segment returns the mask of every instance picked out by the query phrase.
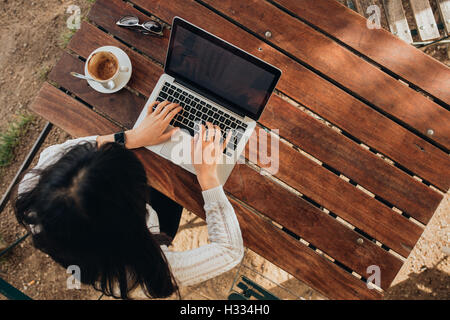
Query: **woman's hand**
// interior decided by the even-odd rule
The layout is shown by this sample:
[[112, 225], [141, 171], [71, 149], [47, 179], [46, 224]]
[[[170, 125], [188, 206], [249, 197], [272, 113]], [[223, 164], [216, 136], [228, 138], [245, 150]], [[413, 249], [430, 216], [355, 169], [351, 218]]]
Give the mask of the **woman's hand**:
[[[159, 103], [156, 101], [149, 105], [146, 117], [144, 119], [137, 128], [125, 132], [125, 147], [131, 149], [159, 144], [169, 139], [179, 128], [172, 128], [171, 130], [167, 131], [168, 126], [173, 118], [182, 108], [177, 104], [166, 101]], [[105, 143], [114, 141], [114, 135], [109, 135], [105, 136], [99, 136], [97, 140], [98, 147]], [[154, 105], [158, 105], [154, 111], [153, 110]]]
[[[159, 103], [156, 101], [149, 105], [146, 117], [144, 119], [136, 128], [126, 132], [126, 139], [129, 143], [125, 144], [127, 148], [136, 148], [155, 145], [159, 144], [168, 140], [180, 128], [172, 128], [171, 130], [167, 131], [170, 122], [182, 108], [177, 104], [166, 101]], [[158, 105], [154, 111], [153, 110], [154, 105]]]
[[208, 131], [202, 124], [199, 134], [198, 132], [192, 141], [192, 162], [197, 175], [198, 180], [202, 190], [208, 190], [220, 185], [217, 173], [217, 165], [222, 156], [223, 151], [231, 138], [231, 134], [229, 134], [224, 142], [222, 142], [220, 128], [217, 126], [213, 126], [211, 123], [207, 122]]

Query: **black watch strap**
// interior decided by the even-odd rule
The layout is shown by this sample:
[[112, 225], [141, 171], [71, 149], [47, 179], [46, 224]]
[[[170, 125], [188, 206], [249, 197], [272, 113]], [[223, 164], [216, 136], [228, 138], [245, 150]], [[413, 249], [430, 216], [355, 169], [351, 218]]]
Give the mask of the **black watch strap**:
[[121, 132], [115, 133], [114, 136], [114, 141], [119, 144], [123, 146], [125, 146], [125, 134], [122, 130]]

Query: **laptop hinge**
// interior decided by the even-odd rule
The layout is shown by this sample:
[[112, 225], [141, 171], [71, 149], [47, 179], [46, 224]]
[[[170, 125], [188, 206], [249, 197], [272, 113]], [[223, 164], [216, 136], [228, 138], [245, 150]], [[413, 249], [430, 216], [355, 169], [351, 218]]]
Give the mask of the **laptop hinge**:
[[205, 92], [202, 90], [184, 81], [174, 78], [174, 82], [179, 84], [197, 93], [214, 102], [224, 107], [225, 107], [234, 113], [242, 117], [246, 117], [246, 113], [241, 110], [235, 108], [225, 101]]

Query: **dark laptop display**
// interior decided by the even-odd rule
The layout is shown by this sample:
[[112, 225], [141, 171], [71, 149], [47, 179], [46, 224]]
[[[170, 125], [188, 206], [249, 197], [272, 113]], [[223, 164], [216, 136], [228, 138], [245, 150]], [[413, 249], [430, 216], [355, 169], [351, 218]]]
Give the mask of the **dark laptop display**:
[[227, 107], [238, 114], [245, 115], [255, 120], [258, 119], [272, 92], [281, 74], [279, 70], [212, 35], [185, 22], [176, 18], [173, 24], [170, 43], [165, 68], [165, 72], [189, 87], [193, 87], [198, 92], [218, 103]]

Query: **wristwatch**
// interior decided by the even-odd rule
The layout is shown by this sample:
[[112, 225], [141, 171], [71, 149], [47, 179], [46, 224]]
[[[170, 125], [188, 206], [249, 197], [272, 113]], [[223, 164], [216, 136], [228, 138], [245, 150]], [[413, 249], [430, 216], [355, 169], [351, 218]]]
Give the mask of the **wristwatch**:
[[114, 136], [114, 141], [119, 144], [123, 146], [125, 146], [125, 135], [124, 131], [120, 131], [122, 132], [115, 133]]

